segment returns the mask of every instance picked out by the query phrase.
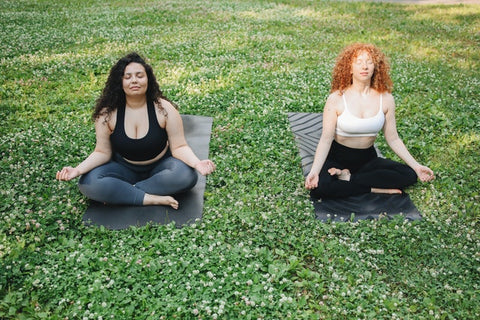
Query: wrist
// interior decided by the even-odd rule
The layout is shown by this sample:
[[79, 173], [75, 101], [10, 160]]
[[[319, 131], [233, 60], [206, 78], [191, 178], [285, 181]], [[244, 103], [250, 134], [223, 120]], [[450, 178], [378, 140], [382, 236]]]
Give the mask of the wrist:
[[198, 165], [202, 162], [199, 160], [195, 162], [192, 164], [192, 167], [196, 169], [197, 169]]
[[73, 169], [75, 173], [75, 176], [79, 176], [83, 174], [80, 168], [78, 167], [77, 167], [73, 168]]

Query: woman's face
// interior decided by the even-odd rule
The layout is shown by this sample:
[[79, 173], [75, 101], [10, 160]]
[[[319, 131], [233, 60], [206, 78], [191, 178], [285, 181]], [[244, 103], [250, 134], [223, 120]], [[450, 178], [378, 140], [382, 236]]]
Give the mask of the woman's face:
[[370, 81], [373, 75], [375, 67], [373, 60], [367, 52], [363, 51], [358, 54], [353, 60], [352, 65], [352, 75], [353, 79], [363, 82]]
[[126, 96], [130, 96], [145, 95], [148, 87], [148, 78], [145, 69], [140, 63], [132, 62], [126, 66], [122, 80], [123, 89], [126, 95]]

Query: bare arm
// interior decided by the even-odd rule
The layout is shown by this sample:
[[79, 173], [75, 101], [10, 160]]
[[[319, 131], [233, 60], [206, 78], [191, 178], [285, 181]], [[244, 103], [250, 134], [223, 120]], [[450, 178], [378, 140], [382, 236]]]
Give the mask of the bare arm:
[[207, 175], [211, 173], [215, 170], [215, 166], [213, 162], [207, 159], [205, 160], [200, 160], [187, 143], [184, 134], [183, 123], [180, 114], [171, 104], [165, 101], [162, 101], [162, 105], [166, 110], [168, 115], [166, 119], [166, 128], [171, 152], [174, 157], [184, 162], [189, 166], [196, 169], [198, 171], [203, 175]]
[[93, 169], [109, 161], [112, 155], [112, 151], [110, 141], [110, 130], [104, 116], [102, 116], [95, 121], [96, 141], [96, 146], [93, 152], [75, 168], [67, 166], [57, 172], [56, 177], [59, 180], [68, 181], [88, 172]]
[[318, 185], [318, 175], [325, 162], [333, 140], [334, 140], [336, 124], [338, 115], [337, 114], [337, 102], [339, 98], [338, 93], [333, 93], [328, 97], [323, 114], [323, 125], [321, 137], [317, 146], [312, 167], [305, 180], [305, 187], [308, 189], [315, 189]]
[[434, 179], [433, 171], [429, 168], [418, 163], [410, 153], [399, 136], [396, 125], [395, 112], [395, 105], [394, 100], [392, 95], [386, 95], [384, 104], [387, 109], [385, 123], [383, 128], [386, 141], [390, 147], [395, 153], [399, 157], [409, 166], [416, 172], [420, 180], [424, 182], [429, 181]]

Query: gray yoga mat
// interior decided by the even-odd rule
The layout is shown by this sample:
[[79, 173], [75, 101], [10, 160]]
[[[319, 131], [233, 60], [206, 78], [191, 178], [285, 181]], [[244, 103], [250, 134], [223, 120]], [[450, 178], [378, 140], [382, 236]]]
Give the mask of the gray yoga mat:
[[[127, 206], [105, 205], [92, 200], [83, 217], [84, 224], [91, 225], [103, 226], [106, 228], [115, 230], [127, 228], [131, 226], [143, 226], [149, 223], [158, 224], [167, 224], [173, 222], [179, 227], [192, 223], [202, 218], [205, 185], [207, 178], [197, 173], [199, 176], [197, 184], [189, 191], [174, 196], [179, 203], [179, 208], [176, 210], [168, 206]], [[208, 159], [209, 148], [209, 144], [213, 119], [210, 117], [191, 115], [182, 115], [185, 136], [188, 143], [197, 156], [201, 159]]]
[[[376, 219], [384, 216], [388, 218], [394, 215], [402, 215], [409, 220], [421, 220], [421, 214], [411, 200], [408, 194], [404, 193], [400, 195], [391, 195], [369, 193], [361, 195], [348, 197], [341, 199], [311, 199], [313, 203], [316, 218], [323, 221], [354, 221], [368, 219]], [[302, 168], [304, 176], [308, 175], [312, 165], [316, 148], [321, 134], [323, 124], [322, 113], [289, 113], [288, 118], [290, 123], [290, 127], [294, 135], [296, 144], [299, 150]], [[376, 148], [378, 156], [381, 156], [380, 151]]]

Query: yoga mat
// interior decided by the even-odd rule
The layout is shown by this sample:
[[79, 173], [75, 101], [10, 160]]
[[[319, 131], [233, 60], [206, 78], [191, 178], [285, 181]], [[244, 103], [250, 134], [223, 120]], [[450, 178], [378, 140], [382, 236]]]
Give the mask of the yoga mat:
[[[400, 195], [391, 195], [368, 193], [362, 195], [349, 197], [341, 199], [311, 199], [313, 203], [316, 218], [322, 221], [356, 221], [366, 219], [376, 219], [384, 216], [388, 218], [394, 215], [403, 215], [406, 219], [413, 220], [421, 220], [421, 214], [411, 200], [408, 194], [404, 193]], [[322, 113], [289, 113], [288, 118], [290, 123], [290, 127], [294, 135], [296, 144], [300, 154], [303, 173], [304, 176], [308, 175], [312, 165], [316, 148], [321, 135], [323, 123]], [[378, 155], [382, 156], [378, 148], [375, 146]]]
[[[174, 221], [177, 227], [193, 223], [196, 220], [202, 218], [205, 184], [206, 186], [206, 177], [197, 173], [199, 177], [196, 185], [190, 190], [184, 193], [175, 195], [175, 199], [179, 202], [179, 208], [176, 210], [168, 206], [129, 206], [105, 205], [92, 200], [83, 217], [83, 220], [86, 225], [95, 225], [114, 230], [123, 229], [133, 226], [143, 226], [149, 223], [163, 224], [167, 224]], [[196, 155], [201, 159], [207, 159], [209, 151], [209, 143], [213, 118], [209, 117], [190, 115], [182, 115], [185, 136], [188, 143]]]

